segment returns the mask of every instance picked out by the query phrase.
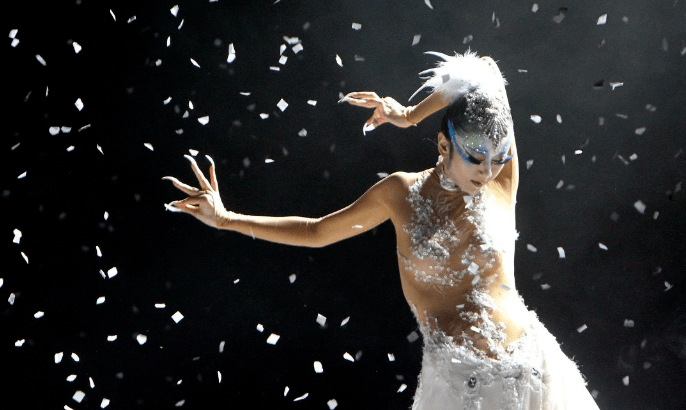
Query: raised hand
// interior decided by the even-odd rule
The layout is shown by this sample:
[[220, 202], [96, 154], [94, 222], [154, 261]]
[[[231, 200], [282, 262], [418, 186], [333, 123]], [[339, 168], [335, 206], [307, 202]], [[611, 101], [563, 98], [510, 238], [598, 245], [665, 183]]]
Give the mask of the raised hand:
[[165, 180], [170, 180], [174, 186], [189, 196], [182, 200], [174, 201], [167, 205], [165, 205], [168, 210], [174, 212], [183, 212], [191, 215], [206, 224], [215, 228], [219, 228], [222, 222], [226, 220], [229, 214], [224, 207], [219, 194], [214, 161], [210, 156], [205, 155], [211, 164], [209, 170], [210, 180], [208, 181], [198, 166], [194, 158], [188, 155], [184, 155], [191, 162], [191, 167], [199, 182], [200, 188], [193, 187], [181, 182], [175, 178], [169, 176], [162, 178]]
[[375, 109], [373, 115], [364, 123], [363, 132], [370, 131], [379, 126], [385, 123], [390, 123], [398, 127], [405, 128], [416, 124], [408, 121], [408, 116], [410, 108], [402, 105], [390, 97], [379, 97], [375, 92], [353, 92], [348, 94], [338, 102], [340, 103], [347, 102], [350, 104], [362, 107]]

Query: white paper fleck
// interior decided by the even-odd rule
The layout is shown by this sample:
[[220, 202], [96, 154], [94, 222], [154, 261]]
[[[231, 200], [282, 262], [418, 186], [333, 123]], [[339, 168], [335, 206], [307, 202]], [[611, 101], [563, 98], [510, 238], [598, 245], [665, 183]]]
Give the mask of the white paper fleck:
[[25, 342], [25, 339], [20, 339], [15, 342], [15, 347], [22, 347]]
[[153, 306], [155, 306], [155, 308], [161, 309], [166, 307], [166, 304], [164, 303], [157, 303]]
[[18, 244], [20, 243], [20, 240], [22, 236], [22, 232], [18, 229], [14, 229], [13, 232], [14, 234], [13, 243]]
[[341, 58], [337, 53], [335, 58], [337, 63], [340, 67], [343, 67], [343, 64]]
[[144, 143], [144, 146], [150, 150], [150, 151], [154, 151], [154, 149], [152, 145], [153, 144], [148, 143]]
[[220, 371], [217, 371], [218, 381], [218, 383], [221, 383], [222, 379], [222, 376]]
[[557, 247], [558, 252], [559, 256], [559, 258], [564, 258], [566, 257], [565, 253], [565, 249], [564, 251], [563, 247]]
[[89, 383], [92, 390], [95, 386], [94, 382], [92, 378], [93, 377], [89, 377]]
[[563, 187], [564, 185], [564, 181], [562, 180], [560, 180], [556, 186], [556, 189], [559, 189]]
[[298, 54], [301, 51], [303, 51], [303, 48], [302, 43], [296, 43], [292, 48], [292, 52], [293, 50], [294, 54]]
[[219, 353], [223, 353], [224, 352], [225, 342], [226, 341], [221, 341], [219, 345]]
[[298, 136], [302, 137], [306, 137], [307, 135], [307, 130], [304, 128], [302, 129], [298, 132]]
[[636, 129], [635, 132], [636, 135], [643, 135], [645, 132], [646, 131], [646, 127], [640, 127]]
[[9, 297], [8, 298], [8, 303], [11, 305], [13, 305], [15, 301], [15, 297], [16, 297], [14, 293], [10, 293]]
[[541, 284], [541, 289], [544, 290], [548, 290], [552, 287], [548, 284]]
[[280, 100], [277, 104], [277, 106], [283, 113], [288, 106], [288, 104], [285, 100], [281, 99]]
[[21, 254], [27, 264], [29, 263], [29, 259], [27, 255], [23, 252], [21, 252]]
[[27, 173], [27, 171], [24, 172], [17, 177], [17, 179], [22, 179], [26, 177]]
[[600, 249], [605, 250], [606, 250], [607, 252], [608, 248], [605, 244], [601, 243], [598, 244]]
[[353, 22], [352, 25], [352, 29], [355, 30], [360, 30], [362, 27], [362, 25], [358, 23]]
[[625, 326], [623, 327], [633, 328], [635, 324], [634, 320], [626, 319], [625, 318], [623, 325]]
[[284, 390], [284, 394], [283, 392], [284, 397], [286, 397], [289, 391], [290, 390], [288, 386], [286, 386]]
[[265, 113], [260, 113], [259, 115], [261, 119], [264, 119], [262, 120], [269, 118], [269, 114]]
[[171, 318], [177, 323], [178, 323], [185, 317], [178, 311], [172, 315]]
[[625, 386], [629, 386], [629, 377], [628, 375], [626, 376], [622, 379], [622, 381], [624, 385]]
[[323, 372], [323, 367], [321, 363], [322, 362], [316, 361], [314, 363], [314, 369], [317, 374], [318, 372], [318, 374]]
[[431, 4], [430, 0], [425, 0], [425, 4], [431, 9], [433, 10], [433, 6]]
[[178, 5], [174, 5], [170, 10], [171, 14], [175, 17], [177, 17], [179, 9], [179, 7]]
[[316, 322], [321, 326], [325, 326], [326, 322], [326, 317], [318, 313], [317, 315]]
[[295, 275], [297, 274], [293, 274], [289, 275], [289, 281], [291, 284], [295, 282], [297, 276]]
[[209, 116], [205, 116], [198, 118], [198, 122], [203, 126], [209, 123]]
[[376, 127], [372, 124], [365, 124], [363, 127], [363, 135], [366, 135], [367, 132], [370, 132], [374, 130], [375, 128]]
[[54, 360], [55, 364], [59, 364], [62, 361], [63, 357], [63, 352], [59, 352], [54, 355]]
[[44, 66], [48, 65], [47, 64], [45, 60], [38, 54], [35, 55], [35, 56], [38, 62]]
[[82, 111], [82, 110], [84, 107], [84, 105], [81, 99], [79, 98], [78, 98], [75, 103], [75, 107], [79, 110], [77, 111]]
[[79, 362], [80, 360], [79, 356], [75, 353], [73, 353], [72, 352], [71, 357], [74, 362]]
[[302, 395], [303, 396], [298, 397], [293, 400], [294, 402], [303, 400], [308, 397], [309, 393], [306, 393]]
[[665, 281], [664, 284], [665, 288], [664, 291], [668, 291], [674, 286], [671, 284], [667, 281]]
[[334, 399], [332, 399], [328, 401], [327, 404], [330, 410], [334, 410], [337, 406], [338, 404], [336, 400]]
[[353, 357], [349, 353], [345, 352], [347, 353], [344, 353], [343, 357], [346, 361], [347, 360], [351, 362], [353, 362], [355, 361]]
[[644, 214], [646, 209], [646, 205], [640, 200], [639, 200], [634, 203], [635, 210], [636, 209], [639, 213]]
[[278, 341], [280, 337], [279, 335], [273, 333], [268, 337], [267, 342], [268, 344], [275, 345]]
[[279, 58], [279, 64], [284, 65], [285, 65], [288, 59], [288, 57], [284, 55]]
[[406, 390], [407, 386], [407, 385], [403, 383], [404, 384], [401, 384], [397, 391], [399, 393], [404, 392]]
[[75, 401], [79, 403], [82, 401], [85, 396], [85, 393], [79, 390], [77, 391], [76, 391], [72, 398]]
[[107, 337], [107, 341], [110, 342], [112, 342], [116, 340], [117, 339], [117, 335], [108, 335]]
[[602, 25], [606, 24], [607, 18], [607, 14], [602, 14], [604, 15], [599, 16], [597, 20], [597, 25]]
[[175, 407], [181, 407], [185, 404], [185, 400], [181, 400], [176, 403], [175, 402]]
[[393, 362], [395, 361], [395, 357], [393, 353], [389, 353], [387, 354], [389, 361], [389, 362]]
[[616, 88], [624, 85], [623, 82], [610, 82], [609, 85], [610, 85], [612, 90], [614, 90]]
[[147, 342], [147, 336], [143, 334], [138, 334], [136, 337], [136, 339], [141, 346]]
[[580, 333], [584, 332], [587, 328], [587, 326], [588, 325], [585, 324], [581, 325], [581, 326], [577, 328], [577, 332]]
[[275, 162], [274, 160], [270, 158], [266, 158], [264, 161], [265, 164], [270, 164]]
[[235, 50], [234, 45], [235, 44], [231, 43], [229, 45], [229, 51], [227, 59], [227, 62], [230, 63], [234, 62], [236, 58], [236, 54]]
[[72, 44], [73, 47], [76, 54], [78, 54], [82, 49], [82, 48], [79, 43], [78, 43], [74, 41]]
[[105, 408], [110, 404], [110, 400], [106, 398], [103, 398], [100, 405], [100, 408], [104, 409]]
[[341, 327], [346, 325], [349, 321], [350, 320], [350, 316], [349, 316], [342, 320], [342, 321], [340, 325]]
[[262, 324], [258, 323], [256, 327], [256, 330], [259, 332], [263, 332], [264, 330], [264, 326]]
[[99, 305], [104, 303], [106, 299], [105, 296], [100, 296], [102, 297], [98, 297], [98, 299], [96, 301], [96, 305]]
[[317, 100], [308, 100], [307, 103], [308, 104], [312, 106], [316, 106], [317, 104]]
[[418, 45], [421, 39], [421, 34], [417, 34], [413, 36], [412, 45], [413, 46]]
[[537, 248], [533, 245], [531, 244], [527, 244], [527, 250], [528, 250], [535, 253], [536, 251], [537, 253]]
[[538, 11], [539, 7], [537, 3], [534, 3], [532, 7], [532, 12], [536, 13]]
[[107, 274], [108, 278], [112, 278], [118, 274], [118, 271], [116, 267], [113, 267], [107, 271]]
[[65, 379], [69, 382], [73, 382], [77, 377], [77, 375], [73, 374], [70, 375]]

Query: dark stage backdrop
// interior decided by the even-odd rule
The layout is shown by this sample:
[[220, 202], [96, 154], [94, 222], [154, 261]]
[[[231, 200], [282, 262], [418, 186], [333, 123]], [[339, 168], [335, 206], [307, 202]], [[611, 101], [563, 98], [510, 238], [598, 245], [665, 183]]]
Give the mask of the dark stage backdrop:
[[438, 115], [409, 130], [384, 126], [363, 136], [362, 125], [371, 112], [337, 103], [342, 93], [369, 89], [404, 102], [420, 84], [417, 73], [436, 64], [424, 51], [463, 52], [469, 48], [497, 60], [507, 79], [521, 162], [516, 273], [520, 293], [579, 365], [602, 410], [678, 410], [686, 403], [685, 219], [684, 195], [686, 75], [685, 1], [667, 0], [539, 2], [428, 0], [133, 1], [57, 0], [49, 2], [12, 2], [3, 11], [5, 87], [1, 169], [0, 365], [3, 375], [0, 408], [143, 409], [197, 408], [398, 409], [410, 407], [420, 366], [421, 340], [412, 341], [416, 326], [399, 286], [393, 231], [388, 223], [366, 234], [323, 249], [290, 248], [208, 228], [187, 216], [165, 212], [164, 203], [184, 196], [160, 177], [171, 174], [188, 183], [195, 180], [183, 155], [193, 153], [207, 170], [206, 153], [215, 159], [224, 204], [240, 213], [320, 216], [351, 203], [386, 172], [423, 170], [435, 164]]

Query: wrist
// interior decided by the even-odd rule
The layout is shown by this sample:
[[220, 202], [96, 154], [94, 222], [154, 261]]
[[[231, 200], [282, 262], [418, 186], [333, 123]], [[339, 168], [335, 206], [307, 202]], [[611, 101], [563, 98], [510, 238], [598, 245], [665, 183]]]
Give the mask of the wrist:
[[216, 220], [216, 228], [222, 230], [231, 230], [237, 219], [238, 214], [233, 212], [224, 210], [224, 211], [218, 214]]
[[403, 117], [404, 115], [405, 120], [408, 124], [410, 126], [416, 126], [419, 121], [417, 121], [413, 114], [414, 114], [415, 106], [409, 106], [404, 108]]

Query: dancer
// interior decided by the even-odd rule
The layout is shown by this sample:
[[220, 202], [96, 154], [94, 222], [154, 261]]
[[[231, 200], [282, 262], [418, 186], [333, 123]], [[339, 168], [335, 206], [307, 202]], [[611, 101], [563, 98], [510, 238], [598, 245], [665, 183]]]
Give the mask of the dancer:
[[439, 158], [436, 167], [417, 173], [397, 172], [378, 182], [351, 205], [321, 218], [249, 216], [226, 211], [219, 196], [214, 164], [211, 157], [208, 181], [192, 157], [187, 156], [201, 188], [192, 187], [172, 177], [165, 177], [189, 197], [167, 205], [169, 210], [187, 213], [212, 227], [234, 231], [273, 242], [299, 246], [322, 247], [367, 231], [390, 219], [394, 226], [397, 240], [397, 253], [403, 293], [418, 322], [423, 338], [423, 362], [413, 406], [415, 410], [465, 409], [500, 410], [589, 410], [598, 409], [574, 363], [563, 354], [554, 338], [525, 305], [515, 288], [514, 268], [515, 206], [519, 175], [513, 125], [503, 77], [493, 59], [469, 52], [452, 56], [429, 52], [442, 60], [436, 68], [419, 73], [427, 81], [413, 96], [423, 89], [431, 89], [431, 94], [417, 105], [406, 107], [389, 97], [381, 98], [370, 92], [355, 92], [347, 95], [340, 101], [375, 110], [362, 129], [367, 131], [386, 123], [407, 128], [446, 107], [438, 137]]

